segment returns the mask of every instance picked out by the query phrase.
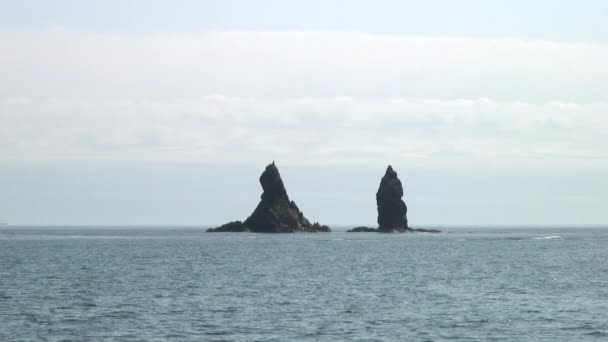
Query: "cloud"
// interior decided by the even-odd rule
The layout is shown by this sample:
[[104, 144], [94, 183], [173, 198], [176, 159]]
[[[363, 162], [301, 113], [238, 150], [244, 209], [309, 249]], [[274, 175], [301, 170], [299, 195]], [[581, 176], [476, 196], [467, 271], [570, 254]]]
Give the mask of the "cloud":
[[461, 38], [438, 38], [329, 32], [217, 32], [190, 34], [131, 35], [63, 32], [0, 33], [3, 52], [0, 56], [0, 70], [3, 76], [0, 88], [2, 94], [17, 96], [28, 94], [44, 96], [110, 96], [147, 97], [221, 94], [244, 97], [318, 97], [333, 96], [370, 97], [475, 98], [483, 97], [513, 101], [602, 101], [608, 91], [608, 46], [601, 45], [515, 40], [492, 40]]
[[247, 32], [215, 32], [195, 34], [130, 35], [62, 32], [1, 33], [0, 80], [0, 160], [97, 159], [189, 160], [212, 162], [239, 162], [278, 159], [292, 164], [398, 162], [427, 167], [494, 165], [511, 167], [608, 166], [608, 123], [605, 96], [608, 91], [608, 46], [537, 41], [413, 37], [356, 33]]
[[489, 99], [459, 100], [310, 98], [275, 99], [237, 98], [215, 95], [198, 99], [118, 100], [0, 100], [3, 124], [0, 130], [0, 150], [5, 160], [24, 159], [104, 159], [191, 160], [213, 162], [242, 162], [277, 159], [289, 163], [357, 163], [398, 161], [418, 166], [438, 167], [488, 164], [500, 166], [594, 165], [608, 166], [608, 151], [606, 145], [608, 121], [608, 104], [597, 104], [497, 102]]

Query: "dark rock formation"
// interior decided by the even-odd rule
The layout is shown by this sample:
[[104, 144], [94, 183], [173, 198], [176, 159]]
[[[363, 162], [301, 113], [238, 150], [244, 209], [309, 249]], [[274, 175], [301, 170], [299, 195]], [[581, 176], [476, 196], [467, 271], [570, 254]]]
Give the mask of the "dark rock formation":
[[402, 184], [397, 175], [390, 165], [389, 165], [384, 176], [381, 180], [379, 188], [376, 195], [378, 215], [378, 220], [379, 228], [377, 229], [366, 227], [356, 227], [346, 232], [382, 232], [386, 233], [395, 232], [415, 232], [440, 233], [440, 230], [428, 229], [415, 229], [408, 226], [407, 213], [407, 207], [405, 203], [402, 199], [403, 195], [403, 189]]
[[361, 226], [360, 227], [356, 227], [352, 229], [346, 231], [349, 232], [378, 232], [378, 229], [374, 228], [367, 227]]
[[421, 229], [409, 228], [412, 232], [416, 232], [431, 233], [441, 233], [441, 231], [440, 230], [432, 229]]
[[384, 176], [381, 180], [379, 188], [376, 197], [378, 213], [379, 232], [384, 232], [403, 231], [408, 230], [407, 213], [407, 209], [406, 205], [402, 199], [403, 195], [403, 189], [402, 184], [393, 168], [389, 165]]
[[302, 229], [302, 231], [307, 232], [331, 232], [331, 230], [329, 226], [325, 225], [320, 225], [320, 224], [316, 222], [310, 226], [304, 226]]
[[216, 228], [211, 228], [207, 229], [207, 232], [242, 232], [249, 231], [248, 227], [244, 225], [241, 221], [236, 221], [228, 223]]
[[[440, 230], [430, 229], [418, 229], [409, 227], [406, 229], [401, 229], [396, 231], [401, 232], [412, 232], [431, 233], [441, 233], [441, 231]], [[356, 227], [352, 229], [345, 231], [350, 233], [365, 232], [379, 232], [379, 229], [361, 226], [362, 227]]]
[[295, 202], [290, 200], [288, 196], [279, 172], [274, 162], [268, 165], [260, 177], [260, 182], [263, 189], [260, 202], [252, 214], [242, 224], [240, 221], [232, 222], [218, 228], [208, 230], [208, 232], [237, 231], [246, 231], [266, 233], [316, 232], [327, 232], [331, 231], [329, 227], [317, 223], [311, 224], [309, 220], [305, 218], [303, 214], [299, 209]]

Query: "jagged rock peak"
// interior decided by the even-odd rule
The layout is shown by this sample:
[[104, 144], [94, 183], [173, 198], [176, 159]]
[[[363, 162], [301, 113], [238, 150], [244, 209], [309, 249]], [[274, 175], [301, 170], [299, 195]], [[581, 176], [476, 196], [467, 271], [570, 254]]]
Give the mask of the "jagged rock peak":
[[283, 201], [281, 200], [290, 201], [288, 196], [278, 169], [273, 160], [273, 163], [266, 166], [265, 170], [262, 174], [259, 179], [261, 185], [263, 189], [263, 193], [261, 196], [262, 201], [268, 201], [272, 202], [277, 201]]
[[217, 228], [207, 230], [210, 232], [223, 232], [227, 231], [234, 232], [247, 231], [265, 233], [319, 232], [330, 232], [330, 227], [316, 223], [312, 224], [303, 214], [295, 202], [289, 199], [278, 169], [274, 162], [268, 165], [260, 177], [260, 183], [263, 189], [261, 200], [251, 215], [243, 222], [237, 221], [226, 224]]
[[403, 195], [403, 189], [402, 184], [393, 168], [389, 165], [383, 177], [382, 177], [378, 191], [376, 195], [378, 214], [379, 231], [386, 232], [408, 230], [407, 213], [407, 207], [405, 203], [402, 199]]

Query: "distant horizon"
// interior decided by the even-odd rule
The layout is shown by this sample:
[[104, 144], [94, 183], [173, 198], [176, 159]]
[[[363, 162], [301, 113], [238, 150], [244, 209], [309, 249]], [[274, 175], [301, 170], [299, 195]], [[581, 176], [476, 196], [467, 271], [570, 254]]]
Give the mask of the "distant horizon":
[[[104, 228], [115, 229], [119, 228], [152, 229], [198, 229], [215, 228], [222, 224], [213, 224], [215, 225], [203, 224], [199, 225], [193, 224], [147, 224], [125, 225], [116, 224], [106, 225], [84, 224], [85, 225], [39, 224], [32, 225], [26, 224], [19, 224], [13, 225], [9, 224], [0, 227], [0, 229], [5, 228], [64, 228], [68, 229], [75, 228]], [[561, 225], [544, 225], [540, 224], [524, 225], [499, 225], [495, 224], [479, 225], [463, 225], [421, 224], [419, 225], [413, 225], [414, 228], [434, 228], [457, 229], [525, 229], [527, 228], [534, 229], [603, 229], [608, 228], [608, 224]], [[330, 228], [339, 230], [361, 226], [374, 228], [378, 225], [364, 224], [332, 224], [327, 224]]]
[[[0, 171], [0, 189], [4, 189], [0, 201], [0, 222], [19, 225], [195, 225], [214, 225], [247, 218], [258, 203], [262, 191], [258, 178], [264, 166], [221, 167], [202, 164], [181, 164], [124, 162], [109, 164], [38, 164], [34, 167], [20, 165], [4, 166]], [[493, 171], [439, 170], [406, 167], [392, 163], [403, 183], [409, 221], [412, 226], [565, 226], [600, 226], [605, 213], [603, 202], [598, 200], [608, 193], [602, 172], [589, 172], [582, 178], [574, 171], [533, 171], [497, 170]], [[283, 166], [277, 162], [290, 198], [295, 201], [308, 219], [324, 224], [353, 225], [374, 225], [377, 217], [375, 194], [387, 163], [377, 167], [307, 166]]]

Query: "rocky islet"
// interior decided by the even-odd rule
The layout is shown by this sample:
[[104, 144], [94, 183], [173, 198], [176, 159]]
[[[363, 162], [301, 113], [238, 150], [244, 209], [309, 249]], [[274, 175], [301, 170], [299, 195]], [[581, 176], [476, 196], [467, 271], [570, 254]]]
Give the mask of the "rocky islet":
[[259, 180], [263, 190], [260, 201], [254, 211], [244, 222], [236, 221], [228, 223], [216, 228], [211, 228], [206, 231], [211, 232], [240, 232], [279, 233], [308, 232], [330, 232], [331, 230], [328, 226], [317, 223], [312, 224], [303, 214], [293, 200], [290, 200], [281, 177], [279, 171], [274, 162], [266, 167]]
[[[248, 232], [271, 233], [318, 232], [330, 232], [331, 230], [328, 226], [317, 223], [312, 224], [303, 214], [294, 201], [289, 198], [278, 169], [274, 163], [267, 165], [259, 180], [263, 190], [260, 202], [250, 216], [244, 221], [236, 221], [230, 222], [216, 228], [209, 228], [207, 232]], [[407, 213], [407, 207], [403, 199], [404, 192], [402, 182], [390, 164], [381, 180], [376, 196], [378, 228], [360, 226], [347, 231], [350, 232], [380, 232], [384, 233], [401, 232], [416, 232], [437, 233], [441, 231], [432, 229], [416, 229], [408, 226]]]
[[377, 220], [378, 224], [378, 228], [364, 227], [355, 227], [347, 232], [380, 232], [384, 233], [401, 232], [416, 232], [437, 233], [441, 231], [430, 229], [416, 229], [408, 226], [407, 211], [407, 207], [403, 199], [404, 194], [402, 182], [398, 177], [397, 172], [389, 165], [384, 175], [381, 180], [376, 196], [377, 209], [378, 215]]

